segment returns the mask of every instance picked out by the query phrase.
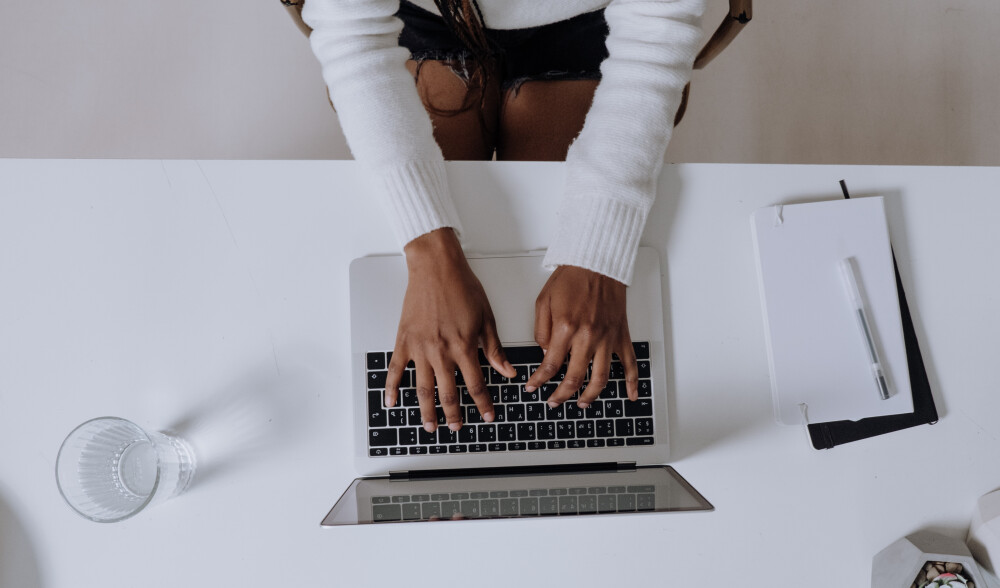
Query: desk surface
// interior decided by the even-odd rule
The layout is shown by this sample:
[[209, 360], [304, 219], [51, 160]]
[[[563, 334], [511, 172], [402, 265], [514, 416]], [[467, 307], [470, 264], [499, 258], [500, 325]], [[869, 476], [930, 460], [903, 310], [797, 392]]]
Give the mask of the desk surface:
[[[664, 574], [685, 571], [706, 576], [708, 586], [758, 586], [763, 570], [782, 570], [771, 586], [868, 586], [871, 556], [901, 535], [926, 527], [964, 538], [975, 499], [1000, 485], [1000, 415], [998, 238], [1000, 168], [717, 165], [666, 166], [643, 240], [662, 254], [673, 465], [717, 507], [714, 513], [498, 521], [324, 529], [318, 523], [354, 476], [348, 444], [348, 263], [354, 257], [397, 250], [353, 162], [0, 161], [0, 585], [56, 587], [114, 585], [282, 586], [423, 584], [467, 577], [483, 587], [527, 583], [583, 586], [662, 582]], [[770, 204], [837, 198], [842, 177], [854, 196], [885, 195], [892, 239], [942, 421], [820, 453], [811, 449], [803, 429], [774, 423], [749, 221], [752, 210]], [[205, 449], [201, 470], [188, 494], [117, 525], [90, 524], [63, 504], [54, 482], [54, 461], [62, 438], [81, 421], [102, 415], [123, 416], [151, 429], [182, 428]], [[488, 252], [544, 248], [564, 178], [561, 164], [454, 163], [448, 169], [472, 250]]]

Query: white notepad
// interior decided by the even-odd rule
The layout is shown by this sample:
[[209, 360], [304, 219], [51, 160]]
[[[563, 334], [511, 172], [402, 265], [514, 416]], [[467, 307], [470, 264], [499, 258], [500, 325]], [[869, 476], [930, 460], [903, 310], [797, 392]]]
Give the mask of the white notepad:
[[[763, 307], [775, 416], [780, 423], [789, 425], [848, 420], [914, 412], [886, 217], [882, 197], [865, 198], [768, 207], [754, 211], [751, 221]], [[844, 258], [853, 258], [886, 377], [893, 395], [882, 401], [872, 374], [867, 348], [857, 325], [838, 265]]]

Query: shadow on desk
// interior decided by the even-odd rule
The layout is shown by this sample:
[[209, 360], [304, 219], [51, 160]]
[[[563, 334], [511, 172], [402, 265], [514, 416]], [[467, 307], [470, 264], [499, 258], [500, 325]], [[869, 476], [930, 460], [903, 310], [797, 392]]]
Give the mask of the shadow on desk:
[[259, 373], [249, 373], [220, 388], [166, 430], [188, 440], [196, 453], [197, 465], [191, 488], [197, 488], [220, 475], [267, 456], [280, 452], [303, 436], [314, 423], [315, 411], [309, 406], [309, 396], [315, 396], [318, 379], [309, 377], [304, 370], [290, 375], [286, 366], [280, 375], [262, 369]]
[[15, 509], [7, 500], [2, 487], [0, 487], [0, 586], [26, 588], [41, 588], [43, 585], [40, 568], [32, 540], [23, 523], [19, 518]]

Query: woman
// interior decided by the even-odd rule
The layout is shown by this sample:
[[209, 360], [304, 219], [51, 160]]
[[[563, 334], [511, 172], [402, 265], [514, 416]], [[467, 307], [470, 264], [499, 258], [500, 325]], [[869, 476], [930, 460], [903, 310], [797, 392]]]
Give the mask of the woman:
[[436, 430], [435, 383], [450, 430], [463, 426], [454, 373], [459, 370], [485, 421], [494, 421], [493, 407], [478, 365], [477, 350], [480, 344], [491, 365], [509, 378], [515, 374], [504, 355], [485, 293], [466, 261], [460, 245], [461, 223], [452, 204], [443, 159], [563, 159], [568, 163], [566, 188], [544, 265], [554, 271], [536, 300], [535, 337], [547, 355], [525, 387], [530, 391], [552, 378], [572, 351], [565, 377], [548, 401], [552, 407], [567, 400], [582, 387], [591, 361], [594, 375], [577, 401], [584, 408], [601, 394], [613, 352], [624, 362], [629, 399], [637, 398], [637, 367], [628, 331], [625, 300], [641, 233], [656, 192], [656, 181], [701, 35], [699, 24], [705, 0], [403, 0], [308, 0], [301, 16], [313, 30], [311, 41], [353, 155], [367, 168], [391, 226], [404, 247], [409, 279], [385, 393], [388, 407], [396, 402], [401, 375], [408, 361], [415, 362], [417, 391], [424, 428]]

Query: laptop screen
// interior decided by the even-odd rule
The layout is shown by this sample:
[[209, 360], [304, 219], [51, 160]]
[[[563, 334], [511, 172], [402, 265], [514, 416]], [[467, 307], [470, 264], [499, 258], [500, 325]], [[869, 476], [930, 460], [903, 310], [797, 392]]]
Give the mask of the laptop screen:
[[715, 508], [670, 466], [640, 466], [630, 471], [598, 471], [488, 475], [469, 477], [445, 477], [398, 480], [387, 477], [358, 478], [354, 481], [322, 522], [323, 526], [532, 517], [692, 511], [711, 511]]

